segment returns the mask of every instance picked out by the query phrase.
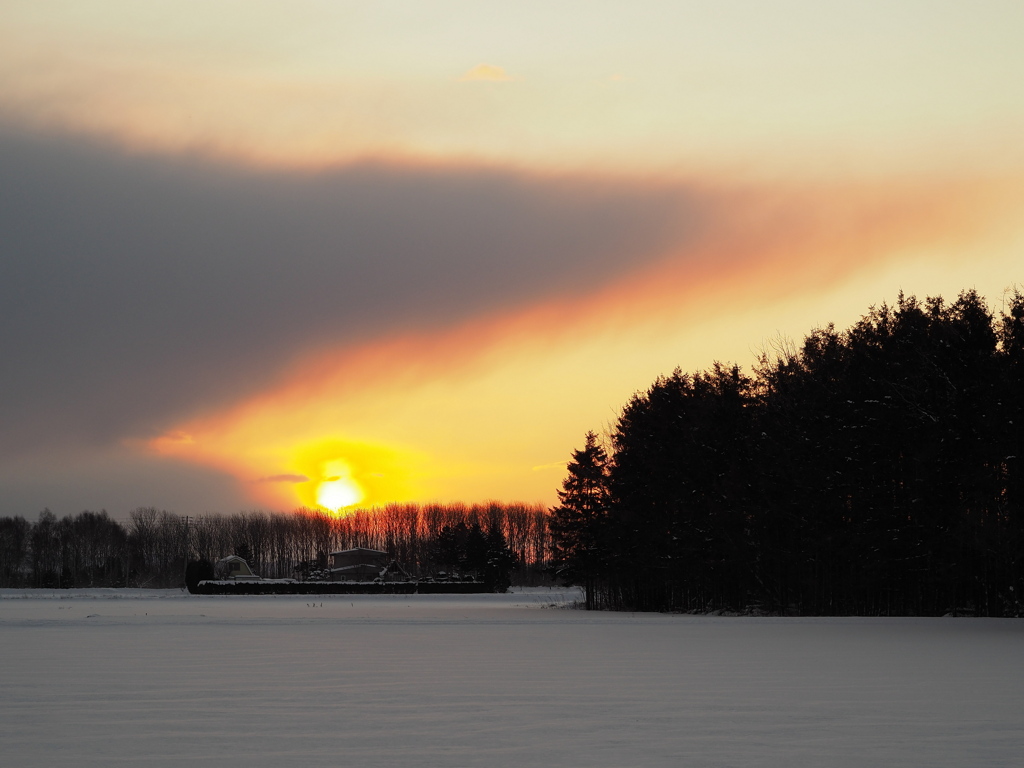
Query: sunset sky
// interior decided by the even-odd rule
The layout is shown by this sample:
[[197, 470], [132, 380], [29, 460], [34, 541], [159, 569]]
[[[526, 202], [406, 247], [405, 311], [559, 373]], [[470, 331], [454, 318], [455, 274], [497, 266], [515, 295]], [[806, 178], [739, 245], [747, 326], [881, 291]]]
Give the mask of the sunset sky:
[[976, 288], [998, 313], [1006, 290], [1024, 284], [1024, 6], [1019, 0], [925, 0], [653, 2], [265, 2], [253, 1], [0, 2], [0, 516], [105, 509], [117, 518], [142, 505], [188, 514], [412, 501], [554, 501], [569, 457], [588, 429], [607, 430], [630, 395], [674, 368], [704, 369], [717, 359], [749, 367], [757, 356], [830, 321], [843, 328], [901, 290], [922, 296]]

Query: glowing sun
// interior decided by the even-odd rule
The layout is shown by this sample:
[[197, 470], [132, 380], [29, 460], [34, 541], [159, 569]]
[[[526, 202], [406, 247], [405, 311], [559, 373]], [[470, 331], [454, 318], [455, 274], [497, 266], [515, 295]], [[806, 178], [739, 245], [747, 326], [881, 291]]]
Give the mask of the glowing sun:
[[363, 494], [357, 483], [349, 479], [327, 480], [319, 484], [317, 491], [317, 501], [320, 506], [334, 510], [354, 505], [363, 500]]
[[351, 476], [351, 471], [348, 465], [340, 459], [324, 463], [324, 478], [318, 485], [316, 495], [317, 502], [320, 506], [333, 510], [339, 510], [356, 504], [363, 500], [365, 496], [362, 488]]

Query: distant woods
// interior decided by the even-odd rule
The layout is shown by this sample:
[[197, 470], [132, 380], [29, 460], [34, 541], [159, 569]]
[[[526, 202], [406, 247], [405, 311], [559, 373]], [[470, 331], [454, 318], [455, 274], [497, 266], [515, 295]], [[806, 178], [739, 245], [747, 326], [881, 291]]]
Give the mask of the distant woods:
[[339, 517], [317, 510], [300, 509], [292, 513], [245, 512], [233, 515], [208, 515], [186, 518], [150, 507], [133, 510], [125, 523], [113, 519], [105, 512], [85, 512], [60, 519], [45, 510], [34, 524], [22, 517], [0, 518], [0, 587], [177, 587], [183, 585], [186, 561], [212, 561], [235, 553], [245, 558], [256, 573], [266, 577], [297, 578], [326, 566], [329, 552], [359, 546], [387, 551], [412, 575], [434, 574], [440, 570], [475, 573], [486, 580], [496, 567], [518, 584], [535, 584], [545, 580], [543, 566], [547, 558], [546, 510], [541, 506], [491, 503], [480, 505], [430, 505], [394, 504]]
[[460, 505], [393, 505], [340, 517], [306, 509], [290, 514], [256, 512], [188, 519], [153, 509], [137, 509], [125, 524], [91, 511], [59, 520], [45, 511], [34, 524], [20, 517], [0, 519], [0, 586], [172, 586], [183, 584], [185, 561], [240, 554], [264, 577], [300, 577], [326, 565], [327, 552], [357, 546], [386, 550], [413, 574], [499, 570], [520, 585], [541, 583], [551, 574], [584, 587], [587, 607], [633, 610], [736, 611], [815, 614], [1024, 616], [1024, 296], [1016, 292], [996, 317], [975, 292], [964, 292], [954, 302], [901, 296], [895, 306], [881, 305], [844, 332], [831, 326], [811, 332], [799, 346], [763, 355], [750, 373], [717, 363], [709, 371], [666, 375], [628, 402], [606, 440], [590, 432], [572, 458], [555, 509], [512, 504]]
[[845, 332], [829, 327], [811, 332], [798, 348], [762, 356], [751, 375], [723, 364], [695, 374], [676, 371], [629, 400], [606, 442], [591, 433], [573, 458], [550, 524], [554, 567], [563, 579], [585, 586], [588, 606], [635, 610], [762, 610], [769, 613], [934, 615], [951, 612], [995, 616], [1024, 616], [1024, 297], [1017, 292], [997, 318], [975, 292], [964, 292], [954, 302], [901, 296], [896, 305], [875, 308]]

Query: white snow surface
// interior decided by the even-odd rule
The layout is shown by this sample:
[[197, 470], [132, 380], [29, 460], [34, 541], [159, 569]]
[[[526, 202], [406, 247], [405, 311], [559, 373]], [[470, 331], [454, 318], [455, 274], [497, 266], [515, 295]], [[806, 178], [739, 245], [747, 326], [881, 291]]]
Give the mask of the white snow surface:
[[574, 590], [540, 588], [499, 595], [192, 596], [176, 590], [0, 590], [0, 766], [178, 766], [182, 765], [418, 767], [595, 766], [838, 766], [1007, 766], [1024, 764], [1024, 620], [953, 618], [768, 618], [587, 612], [566, 607], [580, 597]]

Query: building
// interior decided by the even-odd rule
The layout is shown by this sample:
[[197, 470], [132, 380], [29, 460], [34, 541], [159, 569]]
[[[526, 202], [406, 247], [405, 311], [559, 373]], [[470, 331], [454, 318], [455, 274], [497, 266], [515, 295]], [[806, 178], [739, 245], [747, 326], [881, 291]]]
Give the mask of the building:
[[218, 580], [234, 580], [238, 581], [249, 580], [260, 580], [259, 576], [253, 573], [247, 562], [242, 558], [236, 555], [232, 555], [217, 561], [214, 566], [214, 578]]
[[330, 580], [367, 582], [381, 579], [389, 581], [408, 581], [408, 575], [386, 552], [362, 547], [330, 552]]

